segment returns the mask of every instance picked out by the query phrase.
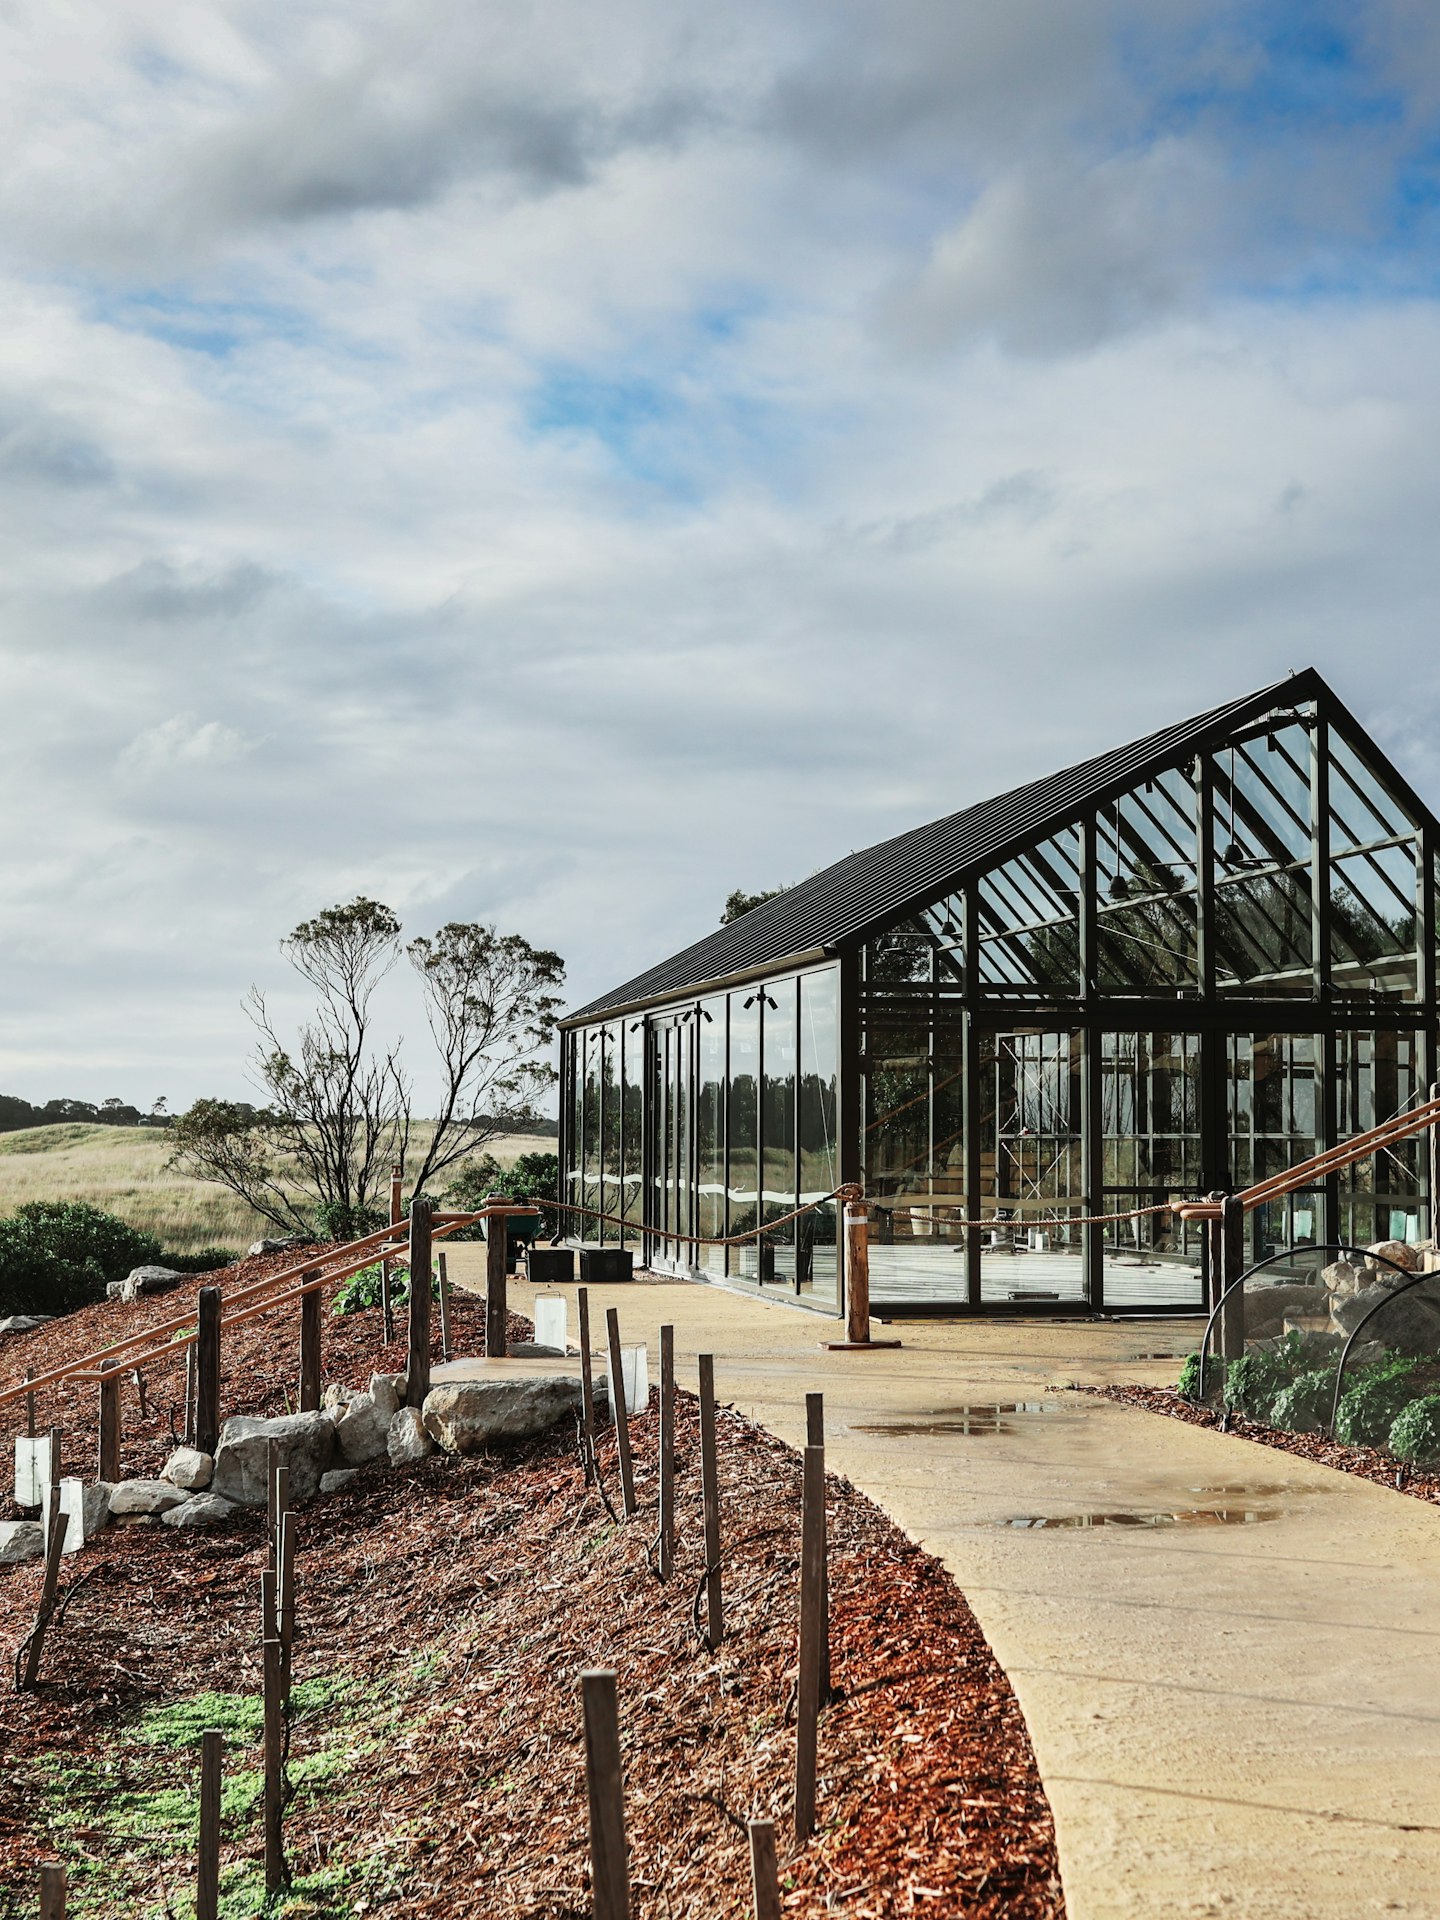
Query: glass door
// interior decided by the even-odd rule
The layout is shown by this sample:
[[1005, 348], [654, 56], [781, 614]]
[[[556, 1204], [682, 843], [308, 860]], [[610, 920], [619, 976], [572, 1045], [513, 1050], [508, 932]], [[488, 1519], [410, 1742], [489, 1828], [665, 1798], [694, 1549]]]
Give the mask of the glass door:
[[665, 1266], [688, 1269], [694, 1262], [694, 1247], [687, 1237], [695, 1232], [693, 1104], [695, 1030], [694, 1015], [689, 1013], [653, 1023], [654, 1064], [655, 1164], [653, 1221], [659, 1232], [656, 1259]]

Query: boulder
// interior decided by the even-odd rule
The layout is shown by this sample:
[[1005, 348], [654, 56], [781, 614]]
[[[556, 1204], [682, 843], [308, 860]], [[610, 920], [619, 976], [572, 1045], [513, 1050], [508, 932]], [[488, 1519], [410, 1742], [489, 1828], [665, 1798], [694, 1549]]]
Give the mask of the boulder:
[[320, 1489], [321, 1494], [329, 1494], [340, 1490], [358, 1477], [358, 1468], [343, 1468], [329, 1470], [321, 1476]]
[[185, 1502], [190, 1496], [178, 1486], [165, 1479], [137, 1479], [118, 1483], [112, 1489], [108, 1508], [112, 1517], [161, 1514]]
[[582, 1397], [579, 1378], [566, 1375], [522, 1375], [442, 1384], [432, 1388], [424, 1403], [424, 1428], [445, 1452], [475, 1454], [495, 1441], [521, 1439], [536, 1435], [578, 1414]]
[[397, 1375], [373, 1374], [371, 1378], [368, 1393], [369, 1398], [378, 1410], [390, 1418], [399, 1410], [402, 1398], [402, 1390], [396, 1386]]
[[1323, 1286], [1332, 1297], [1344, 1297], [1354, 1293], [1364, 1282], [1364, 1269], [1357, 1267], [1342, 1259], [1323, 1268], [1320, 1278]]
[[30, 1332], [52, 1320], [54, 1316], [47, 1315], [17, 1314], [0, 1319], [0, 1336], [11, 1334], [16, 1335]]
[[559, 1347], [538, 1343], [534, 1341], [508, 1341], [507, 1346], [507, 1356], [514, 1358], [566, 1358], [565, 1350]]
[[209, 1492], [204, 1492], [185, 1498], [180, 1505], [171, 1508], [160, 1515], [164, 1525], [177, 1528], [196, 1528], [210, 1526], [229, 1517], [236, 1509], [235, 1503]]
[[38, 1558], [44, 1553], [44, 1531], [37, 1521], [21, 1520], [0, 1522], [0, 1565], [14, 1564]]
[[388, 1431], [393, 1412], [388, 1405], [383, 1411], [369, 1395], [357, 1395], [335, 1424], [335, 1434], [341, 1455], [347, 1465], [356, 1467], [386, 1457]]
[[1280, 1332], [1287, 1318], [1324, 1314], [1328, 1310], [1329, 1297], [1324, 1288], [1284, 1283], [1265, 1285], [1247, 1282], [1244, 1290], [1245, 1308], [1245, 1330], [1247, 1338], [1265, 1337]]
[[211, 1492], [238, 1504], [262, 1507], [267, 1504], [267, 1473], [270, 1442], [276, 1443], [277, 1463], [289, 1469], [291, 1499], [298, 1504], [317, 1493], [321, 1477], [331, 1466], [336, 1448], [336, 1425], [324, 1411], [312, 1411], [268, 1419], [237, 1415], [225, 1420], [216, 1453]]
[[[1420, 1271], [1420, 1259], [1418, 1250], [1405, 1242], [1393, 1239], [1389, 1239], [1370, 1245], [1366, 1250], [1369, 1256], [1379, 1255], [1387, 1262], [1392, 1262], [1407, 1272]], [[1393, 1273], [1395, 1267], [1371, 1261], [1372, 1270], [1383, 1273]]]
[[156, 1265], [145, 1265], [133, 1269], [120, 1285], [119, 1298], [130, 1303], [142, 1297], [170, 1293], [192, 1276]]
[[188, 1493], [196, 1492], [208, 1487], [213, 1476], [214, 1460], [210, 1454], [194, 1448], [182, 1447], [170, 1455], [162, 1469], [162, 1478]]
[[270, 1254], [292, 1251], [314, 1243], [302, 1236], [292, 1236], [263, 1238], [252, 1244], [248, 1250], [248, 1257], [257, 1257]]
[[322, 1395], [321, 1411], [333, 1419], [338, 1421], [353, 1402], [360, 1397], [356, 1390], [337, 1383], [331, 1383], [326, 1386]]
[[428, 1456], [434, 1449], [434, 1442], [426, 1429], [421, 1411], [410, 1407], [402, 1407], [397, 1410], [390, 1423], [387, 1442], [389, 1459], [393, 1466], [412, 1464]]
[[[1388, 1348], [1414, 1354], [1440, 1353], [1440, 1275], [1398, 1294], [1393, 1306], [1382, 1307], [1366, 1325], [1366, 1339], [1379, 1341]], [[1388, 1284], [1384, 1279], [1363, 1287], [1350, 1296], [1332, 1301], [1332, 1322], [1348, 1337], [1369, 1311], [1405, 1284], [1392, 1275]]]

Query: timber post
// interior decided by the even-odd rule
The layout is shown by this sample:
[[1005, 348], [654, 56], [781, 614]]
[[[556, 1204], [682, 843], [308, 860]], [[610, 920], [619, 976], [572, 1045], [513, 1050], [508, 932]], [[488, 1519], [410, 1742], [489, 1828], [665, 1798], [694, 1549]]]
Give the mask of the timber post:
[[99, 1403], [98, 1422], [97, 1475], [99, 1481], [114, 1484], [121, 1480], [120, 1461], [120, 1426], [121, 1416], [120, 1399], [121, 1375], [116, 1360], [107, 1360], [100, 1363], [101, 1378], [98, 1390]]
[[222, 1778], [223, 1733], [216, 1729], [208, 1729], [202, 1732], [201, 1751], [200, 1797], [195, 1920], [218, 1920], [221, 1787]]
[[828, 1350], [847, 1351], [885, 1350], [901, 1347], [900, 1340], [873, 1340], [870, 1333], [869, 1247], [869, 1209], [864, 1199], [848, 1199], [844, 1207], [845, 1284], [847, 1336], [844, 1340], [821, 1342]]
[[300, 1353], [298, 1393], [300, 1411], [317, 1411], [321, 1403], [322, 1363], [322, 1293], [319, 1284], [320, 1272], [319, 1268], [307, 1270], [301, 1277], [301, 1284], [310, 1288], [300, 1295]]
[[660, 1327], [659, 1478], [658, 1496], [659, 1512], [656, 1566], [659, 1578], [667, 1582], [673, 1574], [674, 1541], [675, 1440], [674, 1326], [668, 1324]]
[[[1222, 1213], [1218, 1234], [1220, 1254], [1220, 1287], [1222, 1292], [1237, 1281], [1246, 1266], [1245, 1228], [1246, 1216], [1243, 1201], [1239, 1195], [1229, 1194], [1222, 1199]], [[1227, 1361], [1242, 1358], [1245, 1348], [1245, 1303], [1243, 1286], [1221, 1311], [1218, 1329], [1219, 1354]]]
[[755, 1920], [782, 1920], [779, 1888], [775, 1825], [771, 1819], [755, 1819], [747, 1823], [750, 1853], [753, 1903]]
[[618, 1725], [618, 1708], [615, 1671], [601, 1669], [581, 1673], [584, 1722], [594, 1920], [630, 1920], [630, 1892], [623, 1804], [623, 1778]]
[[796, 1843], [803, 1844], [815, 1830], [818, 1762], [818, 1721], [821, 1703], [822, 1653], [825, 1638], [824, 1607], [825, 1522], [824, 1448], [807, 1446], [804, 1454], [803, 1481], [800, 1616], [794, 1816]]
[[430, 1389], [432, 1277], [432, 1210], [430, 1201], [418, 1196], [412, 1200], [409, 1231], [410, 1282], [409, 1287], [406, 1405], [421, 1408]]
[[489, 1211], [486, 1218], [486, 1358], [505, 1358], [508, 1353], [507, 1317], [507, 1270], [508, 1238], [506, 1213], [503, 1209], [504, 1195], [487, 1196], [486, 1206]]
[[440, 1327], [440, 1346], [442, 1363], [448, 1364], [452, 1356], [450, 1328], [450, 1300], [446, 1251], [442, 1248], [437, 1254]]
[[595, 1412], [588, 1289], [582, 1285], [577, 1292], [577, 1303], [581, 1372], [581, 1394], [582, 1398], [581, 1437], [584, 1468], [584, 1484], [592, 1485], [596, 1477], [595, 1460]]
[[629, 1427], [629, 1412], [623, 1374], [622, 1354], [617, 1310], [610, 1307], [607, 1311], [607, 1327], [612, 1415], [615, 1421], [624, 1515], [628, 1521], [638, 1512]]
[[40, 1872], [40, 1920], [65, 1920], [67, 1909], [67, 1869], [62, 1863], [43, 1863]]
[[213, 1455], [217, 1448], [220, 1428], [221, 1294], [219, 1287], [210, 1286], [199, 1289], [197, 1312], [195, 1445], [199, 1451]]
[[721, 1526], [714, 1378], [714, 1355], [698, 1354], [699, 1403], [706, 1600], [706, 1643], [711, 1653], [719, 1649], [724, 1637]]

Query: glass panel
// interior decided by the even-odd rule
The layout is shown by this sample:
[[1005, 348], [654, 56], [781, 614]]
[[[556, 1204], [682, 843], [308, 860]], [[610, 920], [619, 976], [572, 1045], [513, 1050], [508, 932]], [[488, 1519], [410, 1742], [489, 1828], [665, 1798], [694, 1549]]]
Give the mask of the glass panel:
[[1081, 984], [1078, 922], [1080, 839], [1078, 828], [1070, 827], [984, 876], [979, 883], [979, 972], [982, 988], [1077, 993]]
[[[698, 1210], [695, 1229], [705, 1238], [721, 1238], [725, 1233], [725, 1096], [727, 1004], [722, 996], [701, 1003], [697, 1039], [698, 1058], [696, 1110], [696, 1175]], [[725, 1250], [722, 1246], [696, 1249], [696, 1263], [717, 1274], [725, 1272]]]
[[1185, 770], [1169, 770], [1098, 812], [1096, 830], [1096, 966], [1099, 985], [1128, 992], [1163, 991], [1198, 984], [1197, 804], [1193, 778]]
[[[757, 1224], [759, 1021], [758, 999], [753, 992], [738, 990], [729, 996], [729, 1233], [751, 1231]], [[754, 1279], [759, 1268], [754, 1242], [730, 1248], [730, 1271]]]
[[[616, 1025], [601, 1029], [600, 1195], [599, 1207], [603, 1216], [619, 1215], [622, 1205], [620, 1071], [621, 1029]], [[610, 1242], [618, 1240], [621, 1231], [613, 1219], [603, 1219], [598, 1223], [600, 1240]]]
[[1398, 800], [1368, 771], [1348, 743], [1332, 728], [1329, 733], [1330, 777], [1330, 830], [1332, 850], [1370, 844], [1376, 841], [1411, 834], [1417, 823], [1411, 821]]
[[[1290, 1168], [1320, 1151], [1318, 1081], [1322, 1064], [1321, 1042], [1312, 1035], [1269, 1035], [1229, 1037], [1232, 1176], [1235, 1186], [1244, 1187]], [[1323, 1193], [1318, 1189], [1305, 1189], [1266, 1204], [1248, 1216], [1249, 1258], [1258, 1260], [1287, 1246], [1316, 1241], [1323, 1214]]]
[[[1105, 1034], [1101, 1039], [1101, 1113], [1105, 1211], [1121, 1212], [1160, 1204], [1176, 1192], [1195, 1192], [1200, 1180], [1199, 1090], [1200, 1043], [1197, 1035], [1159, 1032]], [[1163, 1289], [1172, 1290], [1176, 1307], [1199, 1306], [1201, 1229], [1163, 1215], [1149, 1215], [1136, 1220], [1112, 1222], [1105, 1229], [1105, 1294], [1107, 1306], [1123, 1308], [1129, 1299], [1154, 1304]]]
[[[797, 1051], [797, 982], [792, 979], [765, 990], [761, 995], [764, 1087], [762, 1130], [764, 1176], [762, 1194], [765, 1220], [776, 1219], [797, 1207], [797, 1175], [795, 1147]], [[761, 1242], [761, 1278], [771, 1278], [770, 1259], [774, 1260], [774, 1278], [794, 1279], [795, 1224], [791, 1222]]]
[[[1341, 1241], [1363, 1247], [1387, 1238], [1418, 1241], [1427, 1209], [1427, 1148], [1424, 1136], [1412, 1138], [1341, 1171], [1339, 1178], [1339, 1219], [1336, 1230]], [[1421, 1093], [1418, 1035], [1381, 1030], [1343, 1033], [1337, 1039], [1337, 1135], [1341, 1139], [1363, 1132], [1406, 1109]]]
[[1410, 1000], [1417, 996], [1418, 960], [1416, 949], [1417, 856], [1412, 842], [1331, 860], [1332, 973], [1336, 992], [1343, 995], [1380, 996]]
[[646, 1033], [644, 1021], [634, 1021], [625, 1029], [623, 1043], [621, 1166], [622, 1170], [622, 1211], [628, 1224], [622, 1230], [622, 1239], [628, 1244], [638, 1244], [642, 1239], [641, 1224], [644, 1219], [643, 1182], [643, 1138], [644, 1072]]
[[1068, 1031], [1019, 1030], [995, 1035], [989, 1089], [982, 1094], [981, 1191], [977, 1212], [995, 1222], [986, 1230], [980, 1284], [986, 1301], [1081, 1301], [1084, 1297], [1080, 1233], [1067, 1222], [1083, 1212], [1083, 1170], [1079, 1135], [1081, 1035]]
[[[836, 1138], [838, 1078], [838, 974], [832, 970], [800, 978], [800, 1067], [798, 1133], [800, 1156], [800, 1203], [814, 1203], [833, 1191], [839, 1179]], [[813, 1298], [835, 1300], [837, 1281], [837, 1208], [833, 1201], [797, 1222], [795, 1269], [797, 1288], [808, 1290]]]
[[1308, 866], [1241, 876], [1223, 876], [1217, 881], [1215, 907], [1216, 972], [1219, 991], [1310, 996], [1313, 990], [1312, 951], [1311, 881]]
[[601, 1028], [589, 1028], [584, 1031], [584, 1101], [582, 1147], [582, 1205], [590, 1211], [583, 1220], [584, 1239], [593, 1240], [599, 1238], [599, 1224], [594, 1216], [600, 1206], [600, 1138]]
[[[583, 1130], [582, 1102], [583, 1096], [583, 1033], [571, 1030], [563, 1038], [565, 1089], [568, 1101], [566, 1190], [564, 1197], [573, 1206], [583, 1205], [582, 1178]], [[564, 1217], [568, 1237], [583, 1237], [584, 1217], [572, 1212]]]

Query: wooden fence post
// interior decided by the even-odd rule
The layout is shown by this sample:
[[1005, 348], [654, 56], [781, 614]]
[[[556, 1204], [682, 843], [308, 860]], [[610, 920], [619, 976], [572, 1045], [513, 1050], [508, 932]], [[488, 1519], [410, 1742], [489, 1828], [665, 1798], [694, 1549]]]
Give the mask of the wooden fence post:
[[751, 1820], [748, 1824], [754, 1912], [755, 1920], [781, 1920], [775, 1826], [772, 1820]]
[[[507, 1318], [507, 1216], [504, 1212], [489, 1213], [486, 1222], [486, 1354], [488, 1358], [506, 1357], [508, 1353]], [[487, 1196], [486, 1204], [504, 1205], [504, 1195]]]
[[65, 1920], [67, 1908], [67, 1869], [61, 1863], [45, 1863], [40, 1869], [40, 1920]]
[[661, 1581], [670, 1581], [673, 1571], [674, 1532], [675, 1452], [674, 1325], [665, 1325], [660, 1328], [660, 1420], [659, 1443], [659, 1523], [657, 1553], [657, 1570]]
[[99, 1386], [97, 1480], [113, 1484], [120, 1480], [120, 1397], [121, 1377], [116, 1360], [107, 1360], [100, 1363], [101, 1380]]
[[452, 1356], [450, 1329], [450, 1300], [446, 1251], [442, 1249], [438, 1252], [440, 1332], [442, 1364], [448, 1364]]
[[[35, 1396], [33, 1392], [27, 1392], [25, 1396], [26, 1416], [26, 1429], [27, 1437], [35, 1438]], [[33, 1377], [33, 1369], [27, 1368], [23, 1379], [28, 1384]]]
[[186, 1348], [185, 1401], [183, 1423], [184, 1444], [192, 1447], [195, 1442], [196, 1400], [196, 1342], [190, 1342]]
[[289, 1878], [283, 1850], [284, 1762], [286, 1704], [282, 1646], [279, 1631], [276, 1571], [270, 1569], [261, 1574], [263, 1721], [263, 1795], [264, 1877], [267, 1900], [285, 1890]]
[[704, 1535], [706, 1602], [706, 1642], [712, 1652], [719, 1648], [724, 1637], [720, 1514], [713, 1354], [700, 1354], [698, 1358], [702, 1488]]
[[406, 1405], [421, 1408], [430, 1389], [432, 1273], [432, 1209], [429, 1201], [416, 1196], [411, 1203], [409, 1238], [410, 1278], [409, 1292]]
[[845, 1259], [844, 1274], [848, 1336], [843, 1340], [822, 1342], [822, 1346], [835, 1351], [861, 1351], [893, 1349], [903, 1345], [899, 1340], [874, 1340], [870, 1333], [869, 1253], [869, 1216], [865, 1200], [846, 1201], [843, 1218]]
[[196, 1894], [196, 1920], [217, 1920], [218, 1910], [221, 1784], [223, 1745], [223, 1735], [220, 1730], [207, 1729], [201, 1735], [200, 1805]]
[[593, 1484], [595, 1477], [595, 1412], [588, 1289], [582, 1286], [577, 1291], [582, 1400], [582, 1448], [584, 1455], [585, 1485]]
[[[821, 1673], [820, 1694], [822, 1706], [831, 1700], [830, 1612], [828, 1578], [828, 1535], [825, 1503], [822, 1497], [820, 1512], [820, 1524], [822, 1532], [822, 1611], [823, 1636], [821, 1654]], [[807, 1425], [807, 1446], [821, 1449], [822, 1485], [823, 1491], [824, 1434], [823, 1392], [806, 1392]]]
[[619, 1740], [616, 1677], [614, 1670], [590, 1670], [581, 1674], [586, 1753], [587, 1788], [589, 1811], [593, 1920], [629, 1920], [630, 1909], [628, 1861], [624, 1822], [623, 1781]]
[[635, 1490], [629, 1427], [629, 1411], [626, 1400], [617, 1310], [610, 1307], [607, 1311], [607, 1325], [612, 1413], [615, 1421], [624, 1513], [627, 1519], [633, 1518], [638, 1509]]
[[[48, 1508], [49, 1520], [46, 1539], [45, 1569], [35, 1623], [29, 1642], [20, 1690], [31, 1691], [37, 1682], [45, 1635], [56, 1603], [67, 1520], [60, 1510], [57, 1479], [52, 1478]], [[52, 1429], [52, 1459], [58, 1459], [58, 1430]]]
[[211, 1286], [199, 1289], [196, 1349], [196, 1401], [195, 1442], [197, 1450], [214, 1455], [218, 1444], [220, 1421], [221, 1321], [221, 1289]]
[[795, 1792], [795, 1834], [798, 1844], [809, 1838], [815, 1828], [818, 1733], [820, 1702], [824, 1552], [824, 1449], [807, 1446], [804, 1454]]
[[322, 1292], [319, 1285], [320, 1269], [308, 1269], [301, 1277], [302, 1286], [316, 1282], [312, 1290], [302, 1293], [300, 1301], [300, 1345], [298, 1394], [300, 1411], [314, 1411], [320, 1408], [322, 1383]]

